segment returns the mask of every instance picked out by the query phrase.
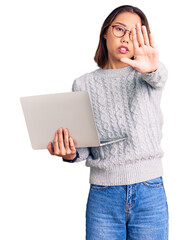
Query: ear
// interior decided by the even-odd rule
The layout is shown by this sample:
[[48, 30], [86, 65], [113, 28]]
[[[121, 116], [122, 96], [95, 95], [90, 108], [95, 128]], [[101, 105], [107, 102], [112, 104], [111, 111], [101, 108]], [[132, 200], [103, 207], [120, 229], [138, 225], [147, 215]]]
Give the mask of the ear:
[[108, 29], [106, 29], [103, 36], [104, 39], [107, 39], [107, 33]]
[[102, 36], [106, 39], [107, 39], [107, 35], [106, 33]]

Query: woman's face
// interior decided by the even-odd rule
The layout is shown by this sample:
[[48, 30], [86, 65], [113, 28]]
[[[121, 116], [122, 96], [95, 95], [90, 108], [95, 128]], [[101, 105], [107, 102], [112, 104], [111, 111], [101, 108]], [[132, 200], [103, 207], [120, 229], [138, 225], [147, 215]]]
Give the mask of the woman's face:
[[[122, 27], [125, 27], [123, 28], [131, 31], [132, 27], [136, 27], [136, 23], [140, 23], [141, 26], [142, 24], [140, 17], [136, 14], [135, 14], [128, 12], [123, 12], [125, 13], [120, 13], [114, 20], [107, 30], [107, 31], [104, 35], [105, 40], [106, 38], [106, 42], [108, 53], [108, 61], [104, 69], [114, 68], [114, 69], [128, 66], [129, 65], [120, 61], [120, 58], [131, 58], [134, 56], [134, 52], [132, 40], [131, 40], [129, 35], [129, 31], [126, 31], [126, 34], [122, 37], [116, 37], [113, 33], [113, 29], [112, 25], [118, 25]], [[128, 51], [127, 52], [125, 48], [123, 47], [128, 47]], [[118, 29], [117, 27], [118, 31], [120, 31], [119, 27]]]

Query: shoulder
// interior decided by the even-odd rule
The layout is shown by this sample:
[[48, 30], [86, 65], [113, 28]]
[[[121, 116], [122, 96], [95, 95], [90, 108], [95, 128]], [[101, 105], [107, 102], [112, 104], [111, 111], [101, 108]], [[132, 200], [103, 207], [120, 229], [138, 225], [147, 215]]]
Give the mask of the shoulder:
[[77, 90], [81, 89], [84, 89], [84, 87], [87, 82], [93, 80], [91, 79], [95, 79], [94, 78], [95, 73], [97, 70], [97, 69], [90, 72], [88, 72], [78, 77], [73, 81], [72, 90], [75, 89], [79, 89]]
[[89, 81], [87, 80], [93, 79], [95, 74], [98, 69], [96, 69], [90, 72], [88, 72], [78, 77], [73, 81], [75, 82], [79, 83], [77, 84], [84, 82]]

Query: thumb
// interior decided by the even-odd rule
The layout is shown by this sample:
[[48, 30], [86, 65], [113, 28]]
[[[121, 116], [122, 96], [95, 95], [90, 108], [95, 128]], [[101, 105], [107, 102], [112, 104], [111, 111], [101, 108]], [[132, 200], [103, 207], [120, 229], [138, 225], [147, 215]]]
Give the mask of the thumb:
[[135, 66], [135, 61], [128, 58], [121, 58], [120, 61], [129, 65], [133, 67]]

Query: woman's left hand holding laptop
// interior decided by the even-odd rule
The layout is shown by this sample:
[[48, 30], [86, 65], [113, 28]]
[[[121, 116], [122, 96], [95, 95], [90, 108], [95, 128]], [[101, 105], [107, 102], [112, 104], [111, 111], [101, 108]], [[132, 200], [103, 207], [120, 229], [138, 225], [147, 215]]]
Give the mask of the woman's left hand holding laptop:
[[62, 159], [70, 160], [74, 160], [72, 159], [76, 158], [77, 152], [74, 143], [73, 139], [69, 136], [69, 134], [68, 129], [59, 128], [55, 133], [54, 139], [52, 144], [52, 142], [49, 142], [48, 146], [47, 144], [47, 148], [49, 152], [51, 155], [55, 155], [64, 158]]

